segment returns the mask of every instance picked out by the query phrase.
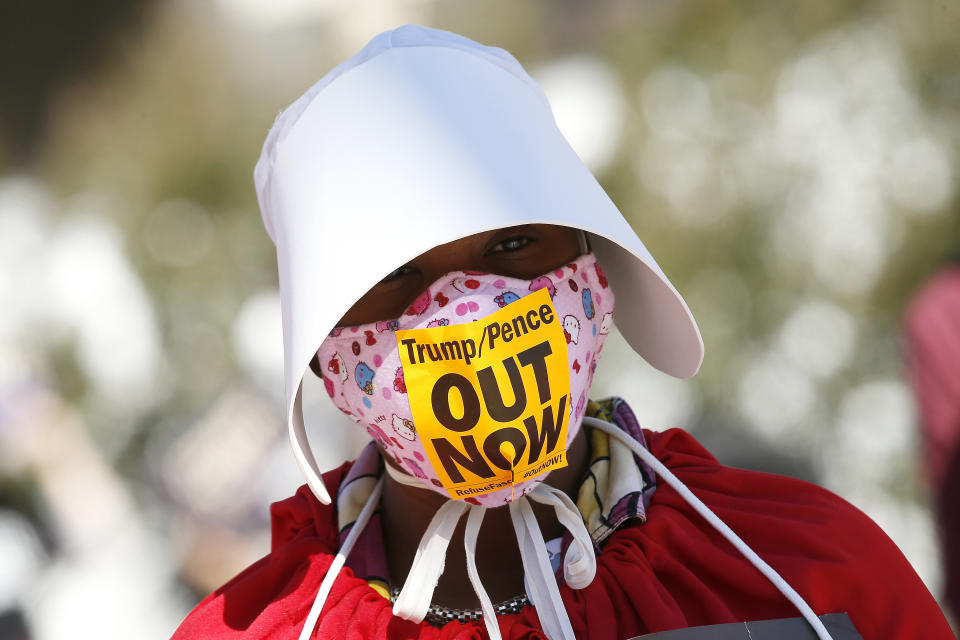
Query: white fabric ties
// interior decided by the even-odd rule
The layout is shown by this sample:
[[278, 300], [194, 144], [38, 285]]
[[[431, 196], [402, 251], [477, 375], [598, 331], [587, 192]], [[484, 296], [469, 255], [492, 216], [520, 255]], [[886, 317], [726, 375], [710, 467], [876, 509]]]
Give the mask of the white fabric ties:
[[689, 504], [700, 515], [737, 549], [752, 564], [796, 607], [811, 626], [820, 640], [833, 640], [822, 622], [798, 593], [768, 564], [761, 558], [734, 532], [678, 479], [673, 473], [650, 452], [615, 425], [596, 418], [584, 416], [583, 423], [598, 429], [619, 440], [628, 446]]
[[354, 545], [369, 521], [379, 502], [382, 491], [384, 480], [381, 478], [376, 485], [331, 564], [322, 582], [306, 620], [299, 636], [299, 640], [308, 640], [313, 633], [323, 607], [333, 585]]
[[[532, 601], [537, 610], [545, 634], [552, 640], [573, 640], [575, 636], [563, 603], [542, 534], [529, 502], [533, 500], [553, 506], [560, 522], [574, 536], [564, 558], [564, 574], [566, 582], [573, 588], [579, 589], [591, 584], [596, 572], [596, 561], [591, 538], [573, 501], [561, 491], [541, 483], [526, 496], [508, 504]], [[492, 603], [480, 580], [475, 561], [476, 540], [486, 508], [474, 506], [470, 509], [465, 536], [468, 575], [480, 601], [487, 633], [491, 640], [502, 640]]]
[[[596, 572], [596, 560], [592, 539], [575, 504], [565, 493], [542, 482], [526, 495], [508, 504], [532, 601], [536, 608], [546, 635], [551, 640], [574, 640], [573, 630], [564, 606], [542, 534], [529, 502], [533, 500], [553, 507], [558, 520], [574, 537], [564, 557], [564, 579], [572, 588], [579, 589], [591, 584]], [[417, 622], [422, 621], [428, 611], [439, 577], [442, 573], [449, 538], [469, 505], [469, 512], [464, 539], [468, 575], [484, 614], [484, 623], [490, 640], [502, 640], [492, 602], [481, 582], [476, 562], [477, 537], [487, 509], [451, 499], [439, 509], [422, 537], [411, 569], [393, 609], [395, 615]], [[385, 464], [386, 471], [393, 479], [404, 485], [422, 487], [420, 481]]]
[[[558, 520], [574, 537], [566, 552], [563, 564], [565, 582], [576, 590], [591, 584], [596, 572], [596, 560], [592, 540], [573, 501], [562, 491], [541, 483], [525, 496], [508, 503], [531, 599], [536, 609], [545, 633], [550, 640], [573, 640], [575, 636], [560, 594], [543, 537], [531, 507], [530, 500], [553, 506]], [[487, 509], [451, 499], [437, 511], [421, 540], [406, 581], [394, 606], [394, 615], [418, 622], [423, 620], [429, 608], [439, 577], [443, 572], [449, 540], [463, 514], [469, 512], [464, 539], [468, 576], [480, 602], [488, 635], [491, 640], [502, 640], [496, 615], [490, 598], [482, 584], [476, 562], [477, 537]], [[664, 465], [651, 453], [616, 426], [595, 418], [584, 417], [584, 423], [600, 430], [624, 443], [755, 566], [801, 613], [821, 640], [833, 640], [822, 622], [798, 593], [705, 505]], [[379, 503], [384, 480], [380, 478], [324, 578], [300, 635], [300, 640], [308, 640], [312, 634], [324, 604], [346, 559]], [[385, 464], [388, 475], [404, 485], [422, 487], [420, 481]]]
[[419, 623], [423, 621], [429, 609], [438, 580], [444, 569], [447, 548], [451, 537], [461, 517], [468, 505], [464, 501], [449, 500], [439, 508], [424, 533], [418, 546], [412, 566], [393, 608], [394, 615]]
[[583, 589], [591, 583], [596, 573], [596, 556], [593, 545], [593, 540], [586, 528], [581, 514], [575, 504], [564, 492], [545, 484], [540, 484], [527, 496], [532, 500], [553, 506], [558, 520], [574, 537], [565, 554], [563, 566], [565, 582], [574, 589]]
[[464, 541], [468, 575], [475, 592], [479, 598], [485, 626], [490, 640], [502, 640], [493, 604], [480, 579], [476, 564], [476, 550], [477, 538], [481, 524], [487, 508], [479, 506], [471, 506], [466, 527]]
[[[575, 638], [570, 621], [559, 593], [559, 589], [550, 562], [544, 539], [527, 497], [509, 502], [510, 514], [514, 527], [529, 591], [530, 598], [536, 608], [545, 635], [551, 640], [574, 640]], [[535, 492], [543, 485], [534, 488]], [[581, 520], [581, 527], [585, 528]]]

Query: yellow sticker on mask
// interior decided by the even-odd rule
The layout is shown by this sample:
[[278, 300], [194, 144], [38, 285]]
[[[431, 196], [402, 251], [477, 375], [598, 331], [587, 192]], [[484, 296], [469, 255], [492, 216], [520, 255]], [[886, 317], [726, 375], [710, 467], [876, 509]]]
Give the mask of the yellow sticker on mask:
[[480, 495], [518, 484], [553, 469], [566, 466], [566, 445], [569, 408], [569, 372], [566, 339], [547, 290], [542, 288], [498, 310], [480, 321], [431, 328], [396, 331], [398, 346], [414, 422], [429, 459], [443, 486], [455, 500]]

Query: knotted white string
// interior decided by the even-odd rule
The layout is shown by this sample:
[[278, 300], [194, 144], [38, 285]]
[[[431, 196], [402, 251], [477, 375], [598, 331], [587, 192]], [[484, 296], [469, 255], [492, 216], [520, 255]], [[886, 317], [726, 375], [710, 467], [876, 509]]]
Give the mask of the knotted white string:
[[[573, 639], [573, 631], [564, 607], [543, 537], [527, 498], [553, 507], [559, 522], [571, 533], [573, 540], [564, 557], [564, 578], [572, 588], [580, 589], [591, 583], [596, 571], [596, 560], [591, 537], [575, 504], [565, 493], [542, 482], [525, 496], [510, 503], [511, 516], [533, 604], [536, 608], [546, 635], [550, 640]], [[439, 509], [421, 540], [413, 565], [394, 607], [394, 614], [418, 622], [427, 614], [438, 579], [443, 570], [445, 553], [452, 533], [466, 507], [464, 502], [451, 500]], [[475, 557], [478, 534], [486, 509], [471, 505], [464, 540], [468, 576], [484, 612], [484, 623], [491, 640], [502, 640], [492, 602], [480, 580]], [[385, 464], [390, 477], [405, 485], [427, 488], [422, 482]], [[442, 543], [431, 543], [434, 530], [443, 537]], [[450, 504], [461, 504], [460, 510]]]
[[490, 640], [502, 640], [496, 614], [491, 600], [481, 582], [477, 568], [475, 555], [478, 533], [487, 508], [480, 506], [471, 506], [467, 521], [464, 539], [468, 575], [475, 592], [480, 600], [484, 623]]
[[[590, 537], [575, 504], [563, 492], [542, 483], [524, 497], [510, 503], [509, 508], [532, 600], [548, 639], [555, 640], [574, 638], [572, 627], [562, 602], [543, 538], [527, 498], [554, 506], [558, 519], [574, 537], [564, 557], [564, 578], [572, 588], [582, 588], [591, 582], [597, 570]], [[444, 564], [449, 538], [467, 507], [462, 501], [450, 500], [439, 509], [421, 540], [410, 574], [394, 608], [394, 614], [420, 622], [426, 614]], [[593, 417], [584, 417], [584, 423], [597, 428], [624, 443], [755, 566], [801, 613], [821, 640], [833, 640], [822, 622], [798, 593], [705, 505], [651, 453], [616, 426]], [[353, 546], [375, 510], [382, 491], [383, 478], [376, 485], [325, 576], [300, 635], [300, 640], [308, 640], [314, 629], [326, 599]], [[502, 640], [493, 605], [480, 580], [475, 557], [478, 534], [486, 509], [471, 505], [464, 539], [468, 575], [481, 604], [486, 628], [491, 640]], [[404, 485], [426, 488], [420, 481], [385, 464], [388, 475]], [[406, 601], [402, 611], [397, 611], [402, 597]], [[411, 595], [414, 588], [420, 596]]]
[[353, 547], [375, 511], [379, 501], [384, 481], [382, 477], [376, 484], [374, 488], [331, 564], [321, 584], [303, 627], [299, 636], [299, 640], [308, 640], [312, 634], [314, 630], [323, 607], [332, 587]]
[[[479, 598], [484, 615], [484, 620], [490, 640], [500, 640], [499, 628], [491, 600], [480, 580], [477, 569], [475, 556], [476, 546], [479, 529], [486, 511], [484, 507], [470, 505], [464, 540], [466, 555], [468, 575], [475, 592]], [[384, 467], [392, 479], [401, 484], [419, 488], [427, 488], [418, 478], [401, 472], [385, 461]], [[434, 589], [431, 590], [427, 605], [428, 610]], [[395, 615], [403, 615], [398, 612], [395, 604], [394, 611]], [[421, 540], [421, 547], [426, 537], [426, 533]], [[456, 514], [456, 521], [459, 521], [460, 514]], [[404, 588], [410, 583], [410, 576]], [[412, 567], [411, 574], [416, 569]]]
[[630, 447], [632, 451], [648, 465], [696, 511], [753, 564], [801, 613], [814, 630], [820, 640], [833, 640], [822, 622], [798, 593], [771, 567], [754, 552], [750, 547], [701, 501], [664, 465], [651, 453], [617, 426], [596, 418], [584, 416], [583, 423], [598, 429], [604, 432]]
[[530, 598], [536, 608], [545, 635], [551, 640], [574, 640], [575, 638], [570, 621], [560, 596], [557, 582], [551, 566], [545, 543], [537, 521], [527, 498], [523, 497], [509, 503], [510, 512], [520, 552]]
[[573, 539], [565, 553], [563, 564], [565, 582], [574, 589], [583, 589], [591, 583], [596, 573], [596, 556], [593, 545], [593, 540], [585, 526], [582, 515], [574, 503], [566, 493], [547, 484], [538, 484], [527, 496], [532, 500], [553, 506], [558, 520], [571, 534]]
[[447, 548], [451, 537], [462, 515], [466, 511], [467, 503], [455, 500], [448, 500], [437, 511], [420, 540], [410, 571], [393, 608], [394, 615], [419, 623], [423, 620], [429, 609], [438, 580], [444, 569]]

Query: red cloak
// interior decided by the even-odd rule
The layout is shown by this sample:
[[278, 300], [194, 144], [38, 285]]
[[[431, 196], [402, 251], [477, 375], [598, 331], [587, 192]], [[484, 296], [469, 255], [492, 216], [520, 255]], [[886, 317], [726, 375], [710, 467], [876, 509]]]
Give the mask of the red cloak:
[[[865, 514], [831, 492], [800, 480], [722, 466], [687, 432], [674, 429], [662, 433], [644, 431], [650, 450], [800, 594], [818, 615], [846, 611], [865, 640], [950, 640], [954, 637], [936, 602], [894, 543]], [[796, 609], [739, 553], [662, 481], [655, 490], [646, 523], [622, 527], [611, 535], [598, 558], [596, 579], [580, 592], [564, 586], [560, 591], [577, 638], [596, 640], [620, 640], [646, 633], [692, 626], [798, 616]], [[173, 640], [204, 638], [296, 639], [338, 545], [335, 505], [321, 505], [304, 485], [295, 496], [272, 505], [272, 551], [198, 604], [174, 634]], [[313, 638], [478, 640], [487, 636], [481, 623], [449, 623], [441, 629], [392, 617], [391, 604], [345, 567], [333, 586]], [[519, 614], [498, 618], [504, 640], [545, 639], [534, 608], [528, 606]], [[324, 475], [324, 482], [334, 496], [350, 462]]]

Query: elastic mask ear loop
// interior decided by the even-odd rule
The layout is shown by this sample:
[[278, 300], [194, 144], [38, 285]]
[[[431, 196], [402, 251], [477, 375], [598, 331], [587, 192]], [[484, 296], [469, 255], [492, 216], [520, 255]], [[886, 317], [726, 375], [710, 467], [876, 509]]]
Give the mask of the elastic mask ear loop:
[[739, 551], [796, 607], [811, 626], [820, 640], [833, 640], [822, 622], [798, 593], [771, 567], [762, 559], [727, 525], [701, 501], [662, 463], [646, 449], [616, 426], [599, 419], [585, 416], [582, 423], [600, 430], [615, 438], [626, 445], [648, 465], [698, 513]]
[[377, 483], [338, 552], [331, 563], [323, 580], [299, 636], [299, 640], [308, 640], [313, 633], [323, 607], [332, 587], [353, 547], [375, 511], [381, 496], [384, 481], [382, 477]]
[[428, 488], [424, 483], [417, 478], [394, 468], [386, 459], [384, 459], [383, 466], [391, 478], [398, 483], [407, 486], [418, 488]]

